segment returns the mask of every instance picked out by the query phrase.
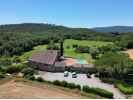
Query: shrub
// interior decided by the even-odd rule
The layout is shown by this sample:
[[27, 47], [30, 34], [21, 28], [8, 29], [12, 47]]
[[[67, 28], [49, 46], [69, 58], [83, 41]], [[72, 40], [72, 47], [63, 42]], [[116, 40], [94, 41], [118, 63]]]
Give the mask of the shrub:
[[133, 86], [128, 85], [122, 82], [116, 82], [115, 86], [123, 93], [126, 94], [133, 94]]
[[77, 48], [79, 46], [77, 44], [73, 44], [72, 46], [73, 48]]
[[22, 71], [23, 74], [24, 72], [24, 76], [29, 75], [34, 75], [36, 72], [37, 71], [32, 68], [28, 67], [26, 69], [25, 67]]
[[67, 87], [68, 85], [69, 84], [65, 81], [62, 81], [61, 84], [63, 87]]
[[89, 53], [89, 47], [85, 46], [79, 46], [75, 48], [75, 52], [82, 53]]
[[115, 82], [115, 80], [111, 78], [100, 78], [101, 81], [105, 83], [114, 84]]
[[24, 76], [26, 79], [31, 80], [35, 80], [35, 77], [32, 75], [28, 74]]
[[56, 80], [52, 82], [54, 83], [52, 84], [56, 85], [61, 86], [61, 82], [57, 80]]
[[81, 86], [80, 85], [76, 85], [76, 88], [80, 90], [81, 90]]
[[52, 82], [54, 83], [52, 84], [56, 85], [68, 88], [73, 89], [77, 89], [81, 90], [81, 86], [79, 85], [77, 85], [73, 83], [68, 83], [65, 81], [60, 81], [56, 80]]
[[6, 72], [11, 74], [20, 72], [21, 71], [21, 67], [17, 66], [9, 66], [6, 70]]
[[109, 98], [113, 98], [113, 93], [103, 89], [99, 88], [91, 88], [88, 86], [83, 86], [83, 90], [84, 92], [97, 94], [101, 96]]
[[0, 74], [0, 79], [5, 78], [5, 75], [1, 73]]
[[68, 83], [68, 86], [67, 87], [71, 89], [75, 89], [76, 87], [77, 86], [73, 83]]
[[42, 77], [38, 77], [36, 80], [40, 82], [44, 82], [43, 78]]

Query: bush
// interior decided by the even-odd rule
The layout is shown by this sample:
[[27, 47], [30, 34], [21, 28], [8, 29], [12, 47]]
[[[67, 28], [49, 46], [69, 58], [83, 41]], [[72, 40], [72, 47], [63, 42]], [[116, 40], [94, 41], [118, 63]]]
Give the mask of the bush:
[[57, 80], [56, 80], [52, 82], [54, 83], [52, 84], [56, 85], [61, 86], [61, 82]]
[[68, 83], [68, 86], [67, 87], [71, 89], [75, 89], [76, 87], [77, 86], [73, 83]]
[[76, 85], [76, 88], [80, 90], [81, 90], [81, 86], [80, 85]]
[[67, 87], [68, 85], [69, 84], [65, 81], [62, 81], [61, 84], [63, 87]]
[[5, 75], [1, 73], [0, 74], [0, 79], [5, 78]]
[[65, 81], [60, 81], [56, 80], [52, 82], [54, 83], [52, 84], [56, 85], [68, 88], [73, 89], [77, 89], [81, 90], [81, 86], [79, 85], [77, 85], [73, 83], [68, 83]]
[[37, 71], [32, 68], [28, 67], [26, 69], [25, 67], [22, 71], [22, 73], [25, 75], [23, 76], [30, 75], [34, 75], [36, 72]]
[[26, 79], [31, 80], [35, 80], [35, 77], [32, 75], [28, 74], [24, 76]]
[[91, 88], [88, 86], [83, 86], [83, 90], [84, 92], [97, 94], [101, 96], [109, 98], [113, 98], [113, 93], [103, 89], [99, 88]]
[[75, 52], [82, 53], [89, 53], [89, 47], [85, 46], [79, 46], [75, 48]]
[[105, 83], [114, 84], [115, 82], [115, 80], [111, 78], [100, 78], [101, 81]]
[[40, 82], [44, 82], [43, 78], [42, 77], [38, 77], [36, 80]]
[[133, 86], [128, 85], [122, 82], [116, 82], [115, 87], [116, 85], [116, 89], [117, 87], [122, 93], [127, 94], [133, 94]]
[[73, 44], [72, 46], [73, 48], [77, 48], [79, 46], [77, 44]]
[[6, 70], [6, 72], [11, 74], [20, 72], [22, 70], [21, 67], [17, 66], [9, 66]]

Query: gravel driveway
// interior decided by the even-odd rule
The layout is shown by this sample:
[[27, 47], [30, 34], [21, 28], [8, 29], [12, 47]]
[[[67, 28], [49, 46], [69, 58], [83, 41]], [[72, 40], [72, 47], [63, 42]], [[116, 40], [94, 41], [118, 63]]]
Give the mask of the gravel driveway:
[[58, 73], [44, 72], [40, 71], [42, 72], [39, 72], [39, 76], [40, 76], [44, 79], [50, 81], [58, 80], [62, 81], [64, 80], [71, 83], [80, 84], [81, 86], [86, 85], [90, 86], [91, 87], [98, 87], [109, 91], [113, 92], [114, 96], [114, 98], [121, 99], [122, 99], [126, 98], [124, 94], [123, 94], [116, 88], [112, 85], [110, 84], [104, 83], [99, 80], [99, 78], [94, 77], [94, 75], [91, 76], [91, 78], [87, 78], [86, 75], [87, 74], [77, 74], [77, 78], [72, 78], [72, 74], [70, 72], [68, 77], [64, 77], [64, 73]]

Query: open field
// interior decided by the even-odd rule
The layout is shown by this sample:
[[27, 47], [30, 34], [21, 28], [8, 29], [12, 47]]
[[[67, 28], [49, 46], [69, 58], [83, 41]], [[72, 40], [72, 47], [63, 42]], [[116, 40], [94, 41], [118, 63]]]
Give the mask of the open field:
[[73, 46], [71, 45], [76, 44], [80, 46], [85, 46], [94, 47], [98, 47], [105, 46], [110, 44], [114, 44], [111, 42], [95, 41], [85, 40], [78, 40], [70, 39], [66, 39], [64, 43], [65, 47], [68, 46]]
[[94, 47], [98, 47], [105, 46], [110, 44], [114, 44], [112, 42], [108, 42], [96, 41], [82, 40], [76, 40], [70, 39], [66, 39], [64, 43], [64, 48], [65, 48], [64, 52], [65, 54], [63, 55], [76, 58], [80, 59], [78, 58], [83, 59], [84, 59], [88, 61], [90, 63], [94, 62], [93, 61], [93, 59], [92, 59], [90, 54], [86, 53], [77, 53], [75, 52], [73, 47], [71, 46], [75, 45], [82, 46]]
[[[93, 94], [86, 94], [88, 95], [79, 92], [78, 90], [72, 90], [56, 86], [50, 84], [44, 83], [33, 82], [25, 80], [19, 80], [21, 79], [17, 80], [14, 79], [7, 81], [2, 84], [0, 84], [0, 99], [47, 99], [45, 98], [50, 99], [69, 99], [69, 98], [73, 99], [77, 99], [94, 98], [102, 98]], [[0, 81], [2, 81], [1, 79]]]

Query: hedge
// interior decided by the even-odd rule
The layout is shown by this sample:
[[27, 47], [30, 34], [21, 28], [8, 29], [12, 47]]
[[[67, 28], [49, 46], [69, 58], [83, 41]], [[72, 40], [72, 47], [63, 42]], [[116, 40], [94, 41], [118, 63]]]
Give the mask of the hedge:
[[122, 93], [127, 94], [133, 94], [133, 86], [128, 85], [122, 82], [118, 82], [115, 84], [116, 88], [118, 88]]
[[52, 84], [65, 87], [72, 89], [77, 89], [81, 90], [81, 86], [79, 85], [77, 85], [73, 83], [69, 83], [65, 81], [60, 81], [56, 80], [52, 82], [54, 83]]
[[101, 81], [105, 83], [114, 84], [116, 82], [115, 79], [109, 78], [100, 78]]
[[44, 82], [43, 78], [42, 77], [39, 77], [35, 79], [40, 82]]
[[99, 88], [94, 88], [87, 86], [83, 86], [83, 91], [87, 93], [92, 93], [105, 97], [109, 98], [113, 98], [113, 93], [103, 89]]
[[5, 78], [5, 75], [1, 73], [0, 74], [0, 79]]

